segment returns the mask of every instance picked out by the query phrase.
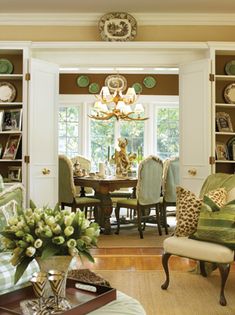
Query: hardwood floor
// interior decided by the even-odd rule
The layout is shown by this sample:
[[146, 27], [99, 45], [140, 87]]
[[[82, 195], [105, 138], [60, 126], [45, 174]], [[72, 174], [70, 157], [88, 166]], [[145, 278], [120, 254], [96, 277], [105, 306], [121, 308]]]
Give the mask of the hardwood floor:
[[[88, 268], [94, 271], [99, 270], [130, 270], [134, 271], [141, 270], [162, 270], [161, 258], [162, 252], [162, 248], [148, 248], [116, 248], [96, 249], [92, 250], [92, 254], [95, 259], [95, 264], [85, 261], [82, 268]], [[195, 267], [195, 262], [186, 258], [172, 257], [169, 264], [171, 269], [180, 271]]]

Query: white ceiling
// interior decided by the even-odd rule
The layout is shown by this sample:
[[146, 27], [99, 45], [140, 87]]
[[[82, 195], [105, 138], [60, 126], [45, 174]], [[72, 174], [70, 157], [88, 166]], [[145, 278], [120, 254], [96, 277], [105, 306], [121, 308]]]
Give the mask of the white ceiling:
[[63, 13], [106, 13], [114, 11], [121, 12], [152, 13], [231, 13], [235, 13], [235, 0], [127, 0], [119, 0], [117, 1], [103, 0], [28, 0], [0, 0], [1, 13]]

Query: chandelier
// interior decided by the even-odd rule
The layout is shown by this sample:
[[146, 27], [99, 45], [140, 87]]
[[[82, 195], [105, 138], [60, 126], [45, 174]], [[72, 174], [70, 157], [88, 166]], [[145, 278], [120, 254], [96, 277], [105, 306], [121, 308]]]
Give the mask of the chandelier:
[[116, 88], [113, 94], [111, 94], [109, 88], [105, 85], [101, 90], [99, 95], [96, 95], [96, 101], [93, 107], [93, 113], [88, 117], [98, 120], [108, 120], [114, 117], [118, 120], [133, 121], [142, 121], [148, 119], [147, 117], [143, 117], [144, 109], [142, 104], [136, 104], [138, 97], [136, 94], [135, 89], [131, 87], [128, 88], [127, 93], [123, 96], [121, 88]]

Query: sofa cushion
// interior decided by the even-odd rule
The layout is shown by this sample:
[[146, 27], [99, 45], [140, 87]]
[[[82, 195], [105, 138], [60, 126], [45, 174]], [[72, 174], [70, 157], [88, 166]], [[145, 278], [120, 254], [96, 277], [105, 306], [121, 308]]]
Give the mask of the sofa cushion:
[[[0, 294], [4, 294], [10, 290], [16, 289], [16, 285], [15, 287], [14, 282], [15, 267], [10, 264], [10, 261], [12, 253], [8, 252], [4, 252], [0, 253]], [[29, 265], [23, 275], [20, 279], [17, 284], [17, 287], [21, 286], [27, 282], [28, 282], [30, 278], [31, 278], [33, 273], [39, 270], [38, 264], [37, 264], [36, 260], [33, 260]]]
[[218, 244], [214, 244], [209, 242], [203, 242], [196, 240], [191, 239], [187, 237], [177, 237], [173, 236], [164, 240], [163, 246], [165, 252], [173, 254], [184, 257], [211, 262], [224, 263], [231, 263], [234, 259], [234, 251], [224, 246]]
[[[20, 184], [16, 184], [12, 186], [11, 187], [4, 190], [0, 193], [0, 231], [2, 231], [5, 226], [8, 222], [8, 219], [16, 214], [18, 208], [22, 208], [24, 204], [24, 194], [25, 196], [24, 187]], [[1, 238], [2, 237], [0, 234], [0, 252], [2, 251]]]
[[222, 207], [219, 211], [213, 211], [215, 212], [208, 211], [204, 208], [202, 208], [200, 215], [198, 224], [196, 232], [189, 237], [194, 239], [217, 243], [224, 245], [232, 249], [235, 249], [235, 206], [232, 202]]
[[[176, 207], [176, 217], [177, 221], [175, 233], [176, 236], [188, 236], [192, 234], [196, 231], [200, 213], [201, 207], [204, 207], [203, 203], [201, 198], [197, 198], [195, 194], [181, 187], [177, 187], [176, 192], [177, 196]], [[226, 203], [227, 197], [227, 192], [225, 188], [219, 188], [208, 192], [204, 197], [205, 202], [210, 201], [209, 205], [213, 204], [218, 208], [222, 206]]]

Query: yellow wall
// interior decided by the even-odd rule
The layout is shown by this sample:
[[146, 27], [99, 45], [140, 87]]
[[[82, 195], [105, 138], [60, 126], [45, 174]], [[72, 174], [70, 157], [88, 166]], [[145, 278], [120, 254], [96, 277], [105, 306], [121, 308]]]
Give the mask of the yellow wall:
[[[138, 33], [135, 41], [235, 41], [235, 26], [138, 26]], [[98, 31], [98, 27], [94, 26], [39, 26], [0, 26], [0, 40], [18, 40], [41, 41], [97, 41], [101, 40]]]

